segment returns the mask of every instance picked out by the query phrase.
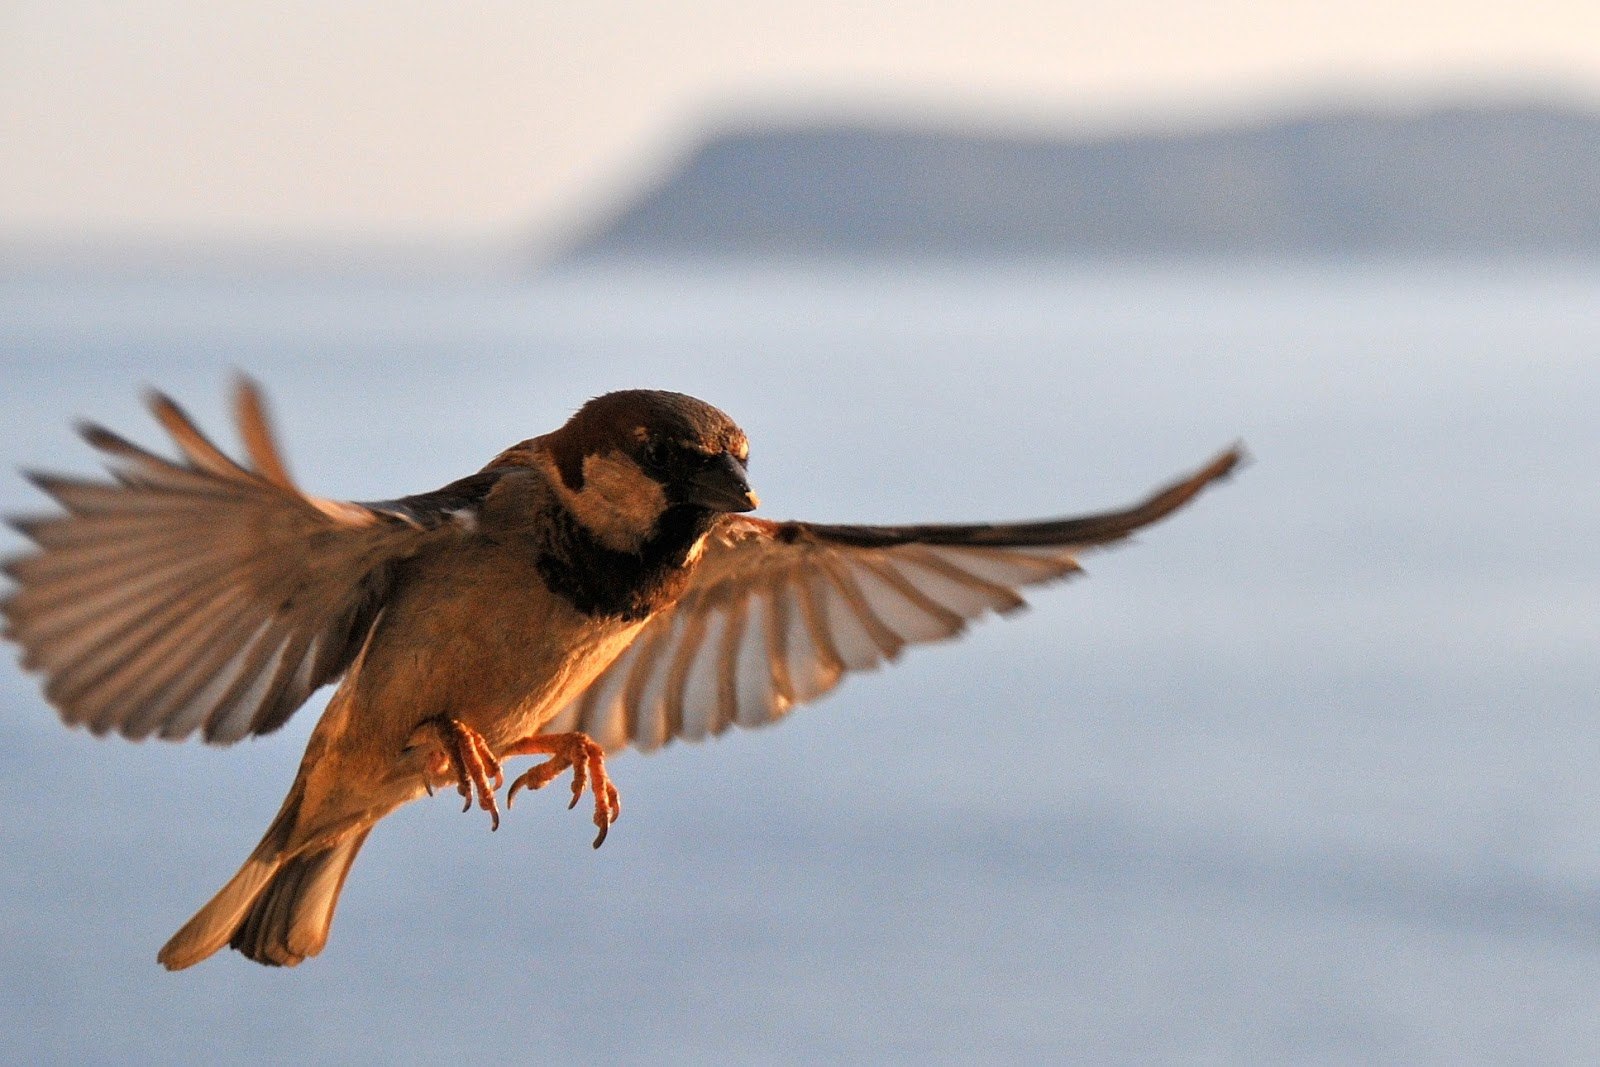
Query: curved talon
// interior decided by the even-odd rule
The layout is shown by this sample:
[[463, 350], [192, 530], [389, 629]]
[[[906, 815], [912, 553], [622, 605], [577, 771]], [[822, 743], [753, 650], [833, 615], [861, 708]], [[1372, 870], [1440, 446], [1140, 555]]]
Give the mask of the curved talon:
[[[498, 830], [500, 819], [495, 793], [505, 781], [502, 766], [481, 734], [458, 719], [441, 717], [425, 721], [414, 732], [408, 748], [415, 742], [417, 734], [428, 731], [439, 746], [449, 770], [455, 775], [457, 791], [465, 800], [463, 812], [470, 811], [475, 798], [480, 808], [491, 814], [491, 830]], [[432, 784], [425, 773], [424, 783], [429, 795], [433, 794]]]
[[571, 788], [572, 796], [568, 806], [568, 810], [574, 810], [581, 796], [584, 788], [587, 783], [587, 760], [574, 760], [573, 765], [573, 776]]
[[567, 809], [573, 809], [587, 786], [595, 800], [594, 824], [600, 829], [592, 847], [598, 848], [607, 836], [610, 826], [620, 815], [619, 794], [605, 770], [603, 749], [588, 736], [580, 733], [532, 736], [508, 747], [504, 755], [548, 754], [551, 758], [527, 771], [513, 782], [507, 794], [508, 810], [517, 792], [524, 788], [538, 790], [570, 767], [573, 771], [572, 797]]

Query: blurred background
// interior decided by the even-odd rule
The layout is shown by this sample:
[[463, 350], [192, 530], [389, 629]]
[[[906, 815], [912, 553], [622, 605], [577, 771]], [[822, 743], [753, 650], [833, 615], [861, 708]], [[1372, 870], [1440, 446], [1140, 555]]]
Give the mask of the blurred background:
[[[234, 871], [278, 806], [323, 697], [274, 736], [223, 749], [92, 738], [63, 728], [12, 656], [0, 668], [0, 1027], [17, 1062], [222, 1060], [354, 1063], [522, 1053], [562, 1062], [1592, 1062], [1600, 1053], [1600, 725], [1594, 716], [1600, 664], [1600, 433], [1600, 9], [1592, 3], [831, 3], [88, 4], [0, 4], [0, 456], [8, 468], [95, 469], [71, 422], [88, 417], [155, 444], [140, 389], [166, 388], [226, 441], [225, 387], [236, 368], [265, 383], [296, 475], [314, 493], [372, 500], [441, 486], [613, 387], [678, 388], [723, 406], [751, 433], [754, 481], [770, 516], [869, 522], [1022, 518], [1119, 506], [1240, 438], [1256, 459], [1240, 477], [1123, 549], [1087, 560], [1088, 579], [1034, 594], [1035, 610], [853, 681], [777, 729], [612, 761], [628, 810], [602, 851], [554, 795], [526, 800], [495, 836], [444, 798], [387, 819], [354, 869], [327, 952], [293, 972], [266, 971], [229, 953], [176, 976], [155, 967], [156, 947]], [[40, 512], [43, 499], [16, 474], [0, 479], [0, 513]]]

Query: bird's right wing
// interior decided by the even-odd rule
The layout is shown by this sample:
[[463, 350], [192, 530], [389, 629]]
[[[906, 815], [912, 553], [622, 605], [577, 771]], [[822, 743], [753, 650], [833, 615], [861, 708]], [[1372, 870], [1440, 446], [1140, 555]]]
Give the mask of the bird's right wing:
[[385, 505], [366, 505], [314, 498], [296, 489], [275, 446], [256, 387], [241, 380], [235, 409], [251, 466], [240, 465], [217, 448], [169, 398], [152, 394], [150, 407], [183, 452], [184, 462], [170, 462], [96, 425], [81, 428], [86, 440], [109, 457], [114, 482], [35, 474], [30, 478], [65, 509], [65, 513], [13, 522], [38, 548], [5, 564], [16, 587], [0, 606], [6, 635], [23, 646], [22, 665], [45, 675], [45, 692], [67, 723], [138, 739], [154, 734], [178, 740], [200, 729], [209, 742], [226, 743], [278, 728], [317, 688], [340, 675], [357, 655], [383, 604], [394, 564], [437, 539], [460, 535], [449, 514], [486, 488], [473, 483]]

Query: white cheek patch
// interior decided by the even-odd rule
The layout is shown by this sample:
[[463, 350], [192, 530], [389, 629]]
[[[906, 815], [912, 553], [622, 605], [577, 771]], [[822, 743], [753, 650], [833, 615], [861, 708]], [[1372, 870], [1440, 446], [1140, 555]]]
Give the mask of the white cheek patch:
[[583, 490], [572, 494], [561, 492], [575, 517], [604, 544], [615, 551], [636, 551], [654, 527], [668, 504], [663, 488], [626, 456], [613, 452], [604, 456], [592, 455], [585, 458], [583, 468]]

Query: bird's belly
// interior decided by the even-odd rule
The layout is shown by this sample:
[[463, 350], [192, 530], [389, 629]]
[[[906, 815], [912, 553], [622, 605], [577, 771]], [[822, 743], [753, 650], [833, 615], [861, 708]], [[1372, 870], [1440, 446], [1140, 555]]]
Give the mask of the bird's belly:
[[613, 621], [606, 625], [588, 625], [569, 633], [564, 641], [539, 640], [540, 635], [530, 634], [527, 661], [497, 680], [501, 696], [482, 705], [461, 704], [457, 716], [480, 732], [496, 752], [536, 732], [570, 701], [578, 696], [630, 643], [642, 624]]
[[449, 581], [418, 585], [391, 604], [353, 678], [352, 698], [362, 720], [381, 744], [402, 746], [419, 723], [438, 716], [457, 718], [481, 733], [496, 752], [531, 734], [585, 688], [631, 641], [642, 625], [611, 617], [586, 616], [544, 588], [533, 569], [508, 566], [503, 561], [490, 572], [457, 566]]

